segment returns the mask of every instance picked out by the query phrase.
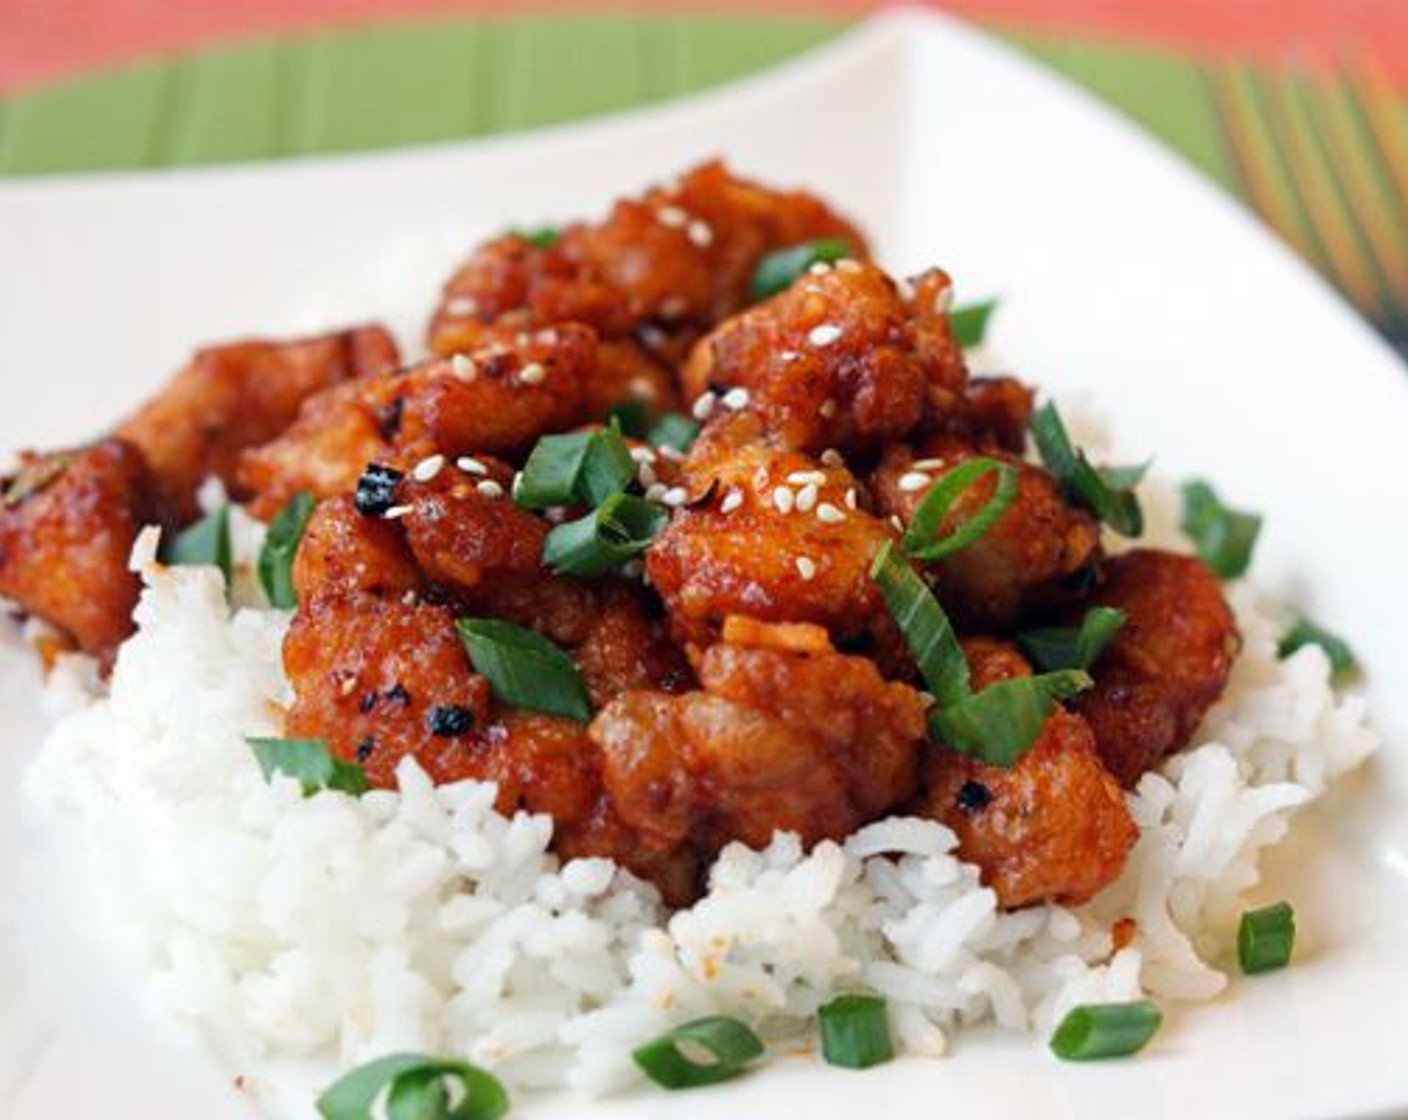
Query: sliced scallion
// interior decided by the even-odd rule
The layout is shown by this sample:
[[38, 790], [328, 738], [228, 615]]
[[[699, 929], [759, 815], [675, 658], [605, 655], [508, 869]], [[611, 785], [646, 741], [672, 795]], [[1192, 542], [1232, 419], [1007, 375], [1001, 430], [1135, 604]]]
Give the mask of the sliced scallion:
[[600, 430], [547, 436], [540, 439], [529, 456], [515, 491], [515, 500], [521, 507], [535, 510], [584, 502], [595, 504], [611, 494], [624, 489], [634, 475], [634, 465], [617, 426], [613, 424]]
[[819, 1009], [819, 1026], [823, 1055], [828, 1064], [855, 1069], [867, 1068], [892, 1060], [894, 1052], [888, 1029], [885, 1000], [867, 995], [842, 995], [832, 999]]
[[712, 1016], [692, 1021], [674, 1029], [634, 1050], [632, 1055], [635, 1062], [651, 1080], [667, 1089], [687, 1089], [716, 1084], [736, 1077], [764, 1052], [763, 1044], [756, 1034], [741, 1021], [723, 1016]]
[[1239, 964], [1243, 972], [1250, 975], [1281, 968], [1288, 964], [1292, 956], [1296, 932], [1294, 912], [1289, 903], [1283, 901], [1260, 909], [1244, 913], [1239, 924], [1237, 943]]
[[1234, 509], [1224, 504], [1213, 488], [1206, 481], [1196, 480], [1184, 484], [1182, 489], [1183, 503], [1182, 529], [1194, 542], [1198, 555], [1221, 579], [1231, 579], [1243, 575], [1250, 565], [1255, 545], [1261, 526], [1261, 518], [1255, 514]]
[[515, 227], [508, 230], [508, 235], [529, 243], [540, 249], [550, 249], [560, 240], [561, 232], [559, 228], [551, 225], [546, 225], [541, 227], [531, 228], [523, 228]]
[[311, 493], [300, 491], [280, 511], [270, 525], [258, 561], [259, 578], [271, 605], [280, 609], [293, 609], [297, 603], [292, 577], [292, 569], [297, 550], [316, 503]]
[[1143, 531], [1143, 513], [1134, 489], [1147, 473], [1148, 466], [1095, 468], [1082, 452], [1075, 449], [1054, 403], [1048, 402], [1033, 415], [1030, 428], [1043, 463], [1059, 484], [1068, 501], [1084, 506], [1100, 520], [1125, 537], [1139, 537]]
[[339, 759], [332, 755], [325, 741], [317, 739], [294, 739], [249, 737], [247, 741], [267, 781], [277, 774], [284, 774], [299, 781], [305, 796], [311, 796], [321, 790], [330, 790], [359, 795], [368, 789], [365, 773], [360, 765]]
[[1019, 634], [1017, 640], [1020, 647], [1036, 666], [1044, 670], [1087, 669], [1094, 663], [1127, 621], [1127, 612], [1107, 606], [1094, 606], [1087, 611], [1078, 627], [1034, 629]]
[[700, 430], [700, 425], [688, 416], [672, 412], [664, 415], [652, 426], [647, 438], [649, 443], [656, 447], [669, 447], [684, 454], [689, 451]]
[[577, 494], [583, 501], [595, 505], [624, 490], [635, 477], [635, 464], [624, 441], [619, 424], [613, 420], [605, 427], [593, 433], [583, 462], [577, 486]]
[[[936, 561], [967, 547], [983, 536], [1012, 505], [1018, 493], [1019, 475], [1015, 466], [987, 457], [977, 457], [963, 462], [948, 471], [931, 487], [915, 510], [903, 539], [904, 548], [911, 557], [926, 562]], [[997, 478], [993, 493], [981, 508], [944, 538], [939, 535], [943, 523], [953, 506], [966, 491], [988, 475], [996, 473]]]
[[229, 505], [222, 505], [175, 536], [164, 551], [163, 560], [170, 565], [215, 566], [221, 570], [228, 588], [232, 574], [232, 552], [229, 528]]
[[384, 1095], [387, 1120], [497, 1120], [509, 1111], [509, 1098], [500, 1082], [489, 1073], [459, 1060], [414, 1054], [395, 1054], [364, 1064], [344, 1075], [317, 1098], [316, 1107], [323, 1120], [372, 1120], [376, 1104]]
[[465, 618], [456, 622], [460, 637], [476, 670], [487, 679], [495, 695], [504, 703], [584, 722], [591, 720], [591, 705], [586, 689], [576, 665], [560, 648], [536, 633], [500, 620]]
[[1324, 651], [1329, 660], [1333, 675], [1339, 676], [1352, 672], [1356, 667], [1356, 662], [1352, 649], [1344, 639], [1302, 616], [1283, 635], [1278, 645], [1278, 657], [1285, 659], [1306, 645], [1317, 645]]
[[1093, 685], [1090, 676], [1079, 669], [1055, 672], [998, 681], [956, 703], [937, 707], [929, 716], [930, 731], [951, 748], [991, 765], [1010, 768], [1035, 743], [1055, 702], [1075, 695]]
[[1082, 1005], [1071, 1010], [1064, 1018], [1051, 1038], [1050, 1046], [1057, 1056], [1065, 1060], [1080, 1061], [1129, 1056], [1141, 1050], [1156, 1033], [1162, 1022], [1162, 1013], [1152, 1001], [1142, 1000], [1128, 1003]]
[[889, 610], [915, 659], [927, 687], [941, 707], [961, 702], [970, 695], [969, 667], [950, 621], [933, 594], [902, 555], [897, 555], [888, 541], [876, 556], [869, 575], [878, 586]]
[[668, 511], [635, 495], [616, 493], [606, 499], [591, 513], [577, 520], [554, 527], [545, 541], [542, 557], [544, 563], [557, 573], [582, 578], [592, 578], [617, 569], [645, 550], [669, 520]]
[[607, 415], [608, 424], [614, 421], [624, 435], [631, 438], [643, 440], [648, 436], [651, 425], [650, 409], [643, 401], [634, 398], [623, 401], [612, 408]]
[[997, 299], [991, 299], [954, 309], [949, 315], [950, 327], [955, 339], [963, 349], [970, 349], [982, 344], [985, 338], [989, 320], [997, 305]]
[[750, 283], [750, 296], [755, 301], [766, 299], [787, 289], [815, 263], [831, 263], [851, 256], [853, 251], [848, 241], [841, 238], [826, 238], [807, 242], [768, 254], [758, 264]]

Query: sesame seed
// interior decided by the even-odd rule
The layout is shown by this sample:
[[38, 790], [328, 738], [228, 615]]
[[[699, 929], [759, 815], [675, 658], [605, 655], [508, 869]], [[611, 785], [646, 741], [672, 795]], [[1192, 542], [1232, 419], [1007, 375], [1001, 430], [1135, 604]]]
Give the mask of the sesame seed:
[[456, 316], [472, 316], [477, 312], [478, 308], [477, 300], [472, 297], [454, 297], [447, 300], [445, 304], [445, 310], [448, 314]]
[[556, 506], [546, 508], [543, 512], [543, 516], [552, 524], [560, 524], [566, 520], [567, 514], [566, 507]]
[[823, 401], [818, 410], [820, 415], [825, 419], [829, 419], [834, 418], [838, 411], [838, 407], [834, 399], [828, 398]]
[[674, 462], [682, 462], [685, 458], [685, 454], [672, 446], [664, 445], [658, 445], [655, 449], [661, 457]]
[[620, 569], [621, 575], [627, 578], [634, 579], [641, 579], [644, 574], [644, 566], [640, 560], [636, 559], [627, 562]]
[[511, 484], [511, 493], [516, 499], [521, 487], [523, 476], [523, 472], [519, 471], [514, 474]]
[[819, 458], [823, 464], [834, 467], [844, 466], [844, 460], [840, 452], [833, 448], [828, 448], [823, 450]]
[[665, 319], [678, 319], [684, 315], [688, 308], [688, 302], [684, 297], [676, 295], [668, 298], [661, 304], [660, 313]]
[[806, 556], [796, 558], [795, 562], [798, 572], [803, 580], [810, 581], [814, 578], [817, 572], [817, 568], [815, 562]]
[[730, 488], [721, 502], [720, 509], [725, 514], [730, 513], [742, 506], [744, 501], [744, 495], [738, 488]]
[[674, 228], [683, 228], [689, 221], [689, 214], [677, 206], [669, 205], [658, 208], [656, 212], [656, 217], [660, 224]]
[[824, 502], [817, 507], [816, 516], [822, 522], [828, 524], [837, 524], [845, 521], [845, 515], [841, 509], [830, 503]]
[[909, 493], [921, 490], [933, 482], [932, 477], [920, 471], [911, 471], [901, 476], [897, 484], [899, 489], [903, 492]]
[[668, 488], [663, 484], [657, 482], [648, 486], [644, 495], [648, 501], [657, 502], [661, 502]]
[[801, 355], [796, 351], [788, 350], [783, 350], [777, 356], [779, 361], [786, 362], [797, 360]]
[[931, 693], [927, 691], [921, 691], [917, 694], [925, 707], [933, 707], [937, 702], [937, 698]]
[[773, 503], [779, 512], [785, 514], [791, 511], [795, 502], [795, 496], [792, 490], [784, 486], [778, 486], [773, 491], [772, 495]]
[[342, 681], [339, 687], [340, 694], [344, 697], [349, 696], [357, 687], [358, 683], [356, 677], [350, 676]]
[[845, 495], [845, 505], [852, 510], [858, 509], [858, 498], [856, 488], [849, 488]]
[[538, 344], [545, 346], [555, 346], [559, 341], [557, 332], [555, 328], [549, 327], [536, 332], [535, 339]]
[[920, 471], [941, 470], [945, 468], [947, 464], [946, 460], [937, 458], [928, 458], [914, 461], [911, 465], [912, 470]]
[[655, 452], [646, 447], [634, 446], [629, 448], [629, 455], [636, 463], [652, 463], [656, 462], [658, 457]]
[[503, 487], [496, 481], [490, 479], [486, 479], [476, 484], [476, 490], [482, 495], [489, 498], [494, 498], [501, 497], [504, 492]]
[[528, 364], [521, 369], [518, 374], [519, 381], [526, 384], [534, 385], [542, 383], [546, 377], [546, 369], [539, 363], [534, 362]]
[[465, 473], [475, 475], [487, 475], [488, 471], [488, 467], [481, 461], [475, 458], [467, 456], [456, 459], [456, 466]]
[[891, 515], [890, 519], [890, 523], [895, 529], [901, 533], [905, 531], [904, 523], [898, 515]]
[[797, 485], [805, 485], [809, 484], [824, 485], [827, 480], [825, 473], [821, 471], [796, 471], [787, 475], [786, 482]]
[[819, 494], [818, 487], [814, 484], [808, 483], [797, 494], [795, 506], [798, 511], [803, 513], [810, 512], [816, 505]]
[[688, 500], [688, 491], [683, 487], [676, 487], [668, 488], [661, 497], [661, 501], [666, 505], [672, 508], [677, 508], [685, 504]]
[[813, 275], [825, 275], [831, 271], [831, 265], [824, 261], [816, 261], [809, 266], [808, 272]]
[[639, 462], [637, 468], [637, 477], [642, 487], [648, 487], [657, 483], [657, 476], [653, 467], [649, 463]]
[[474, 380], [476, 376], [476, 370], [473, 361], [467, 356], [463, 354], [455, 354], [451, 360], [451, 372], [457, 379], [468, 382]]
[[826, 346], [837, 341], [842, 335], [841, 328], [833, 324], [822, 324], [811, 329], [806, 337], [810, 344], [816, 346]]
[[419, 462], [411, 471], [412, 478], [419, 482], [428, 482], [434, 479], [441, 471], [445, 463], [445, 457], [437, 453]]
[[691, 412], [695, 419], [702, 422], [708, 419], [717, 402], [716, 394], [711, 391], [706, 391], [697, 398], [692, 405]]
[[704, 221], [697, 219], [690, 222], [687, 229], [687, 235], [689, 239], [696, 247], [703, 248], [708, 247], [714, 240], [712, 228]]
[[735, 387], [724, 394], [720, 402], [727, 408], [735, 411], [743, 409], [749, 404], [750, 394], [746, 388]]
[[412, 506], [408, 505], [397, 505], [388, 508], [383, 515], [383, 518], [387, 520], [396, 520], [401, 518], [412, 512]]
[[851, 258], [845, 258], [836, 262], [834, 267], [839, 271], [852, 274], [860, 273], [862, 270], [860, 263]]

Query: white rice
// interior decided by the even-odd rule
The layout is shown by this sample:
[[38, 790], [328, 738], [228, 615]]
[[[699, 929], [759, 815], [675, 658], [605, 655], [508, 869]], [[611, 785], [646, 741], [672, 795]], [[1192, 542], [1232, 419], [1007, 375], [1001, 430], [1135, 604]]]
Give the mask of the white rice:
[[[813, 1045], [813, 1012], [837, 990], [871, 989], [888, 998], [896, 1040], [911, 1053], [942, 1055], [956, 1029], [987, 1020], [1043, 1037], [1074, 1004], [1135, 998], [1210, 999], [1226, 985], [1219, 967], [1263, 849], [1284, 835], [1290, 815], [1377, 748], [1360, 700], [1335, 694], [1324, 653], [1312, 646], [1281, 662], [1274, 647], [1286, 620], [1245, 583], [1229, 589], [1246, 643], [1225, 698], [1209, 715], [1194, 747], [1143, 778], [1128, 802], [1143, 832], [1120, 879], [1087, 906], [1001, 912], [942, 824], [895, 817], [803, 854], [794, 837], [781, 834], [761, 853], [732, 844], [714, 865], [709, 892], [690, 909], [667, 916], [654, 891], [603, 859], [560, 864], [548, 851], [550, 820], [493, 811], [494, 787], [470, 782], [435, 788], [411, 761], [400, 767], [401, 792], [302, 797], [292, 780], [264, 781], [242, 737], [276, 733], [290, 696], [279, 658], [286, 615], [246, 606], [232, 614], [213, 570], [146, 568], [136, 636], [122, 648], [109, 690], [58, 723], [27, 779], [41, 805], [86, 831], [92, 857], [142, 934], [153, 983], [163, 1003], [203, 1031], [252, 1091], [277, 1111], [307, 1115], [308, 1097], [280, 1098], [289, 1059], [310, 1059], [320, 1080], [395, 1049], [456, 1053], [492, 1069], [513, 1088], [614, 1092], [636, 1079], [630, 1049], [669, 1026], [709, 1012], [738, 1016], [786, 1047]], [[1132, 944], [1112, 953], [1111, 924], [1126, 916], [1138, 922]], [[257, 545], [257, 530], [242, 522], [238, 537], [246, 558]]]

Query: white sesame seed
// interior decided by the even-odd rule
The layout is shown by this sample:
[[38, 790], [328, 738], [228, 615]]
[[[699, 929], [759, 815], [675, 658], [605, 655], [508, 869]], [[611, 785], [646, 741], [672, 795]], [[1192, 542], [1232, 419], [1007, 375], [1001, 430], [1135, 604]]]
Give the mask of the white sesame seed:
[[674, 462], [682, 462], [685, 458], [684, 453], [673, 447], [668, 445], [657, 445], [655, 449], [661, 457]]
[[496, 481], [490, 479], [486, 479], [476, 484], [477, 491], [482, 495], [489, 498], [494, 498], [501, 497], [504, 492], [503, 487]]
[[825, 275], [831, 271], [831, 265], [824, 261], [815, 261], [808, 268], [808, 272], [813, 275]]
[[476, 376], [476, 370], [473, 361], [467, 356], [463, 354], [455, 354], [451, 360], [451, 369], [453, 374], [457, 379], [468, 382], [474, 380]]
[[411, 473], [414, 480], [420, 482], [428, 482], [434, 479], [444, 467], [445, 459], [444, 455], [436, 454], [421, 461], [413, 468]]
[[817, 572], [817, 568], [815, 562], [806, 556], [796, 558], [795, 562], [798, 572], [803, 580], [810, 581], [814, 578]]
[[792, 490], [784, 486], [778, 486], [773, 491], [772, 495], [773, 503], [779, 512], [785, 514], [791, 511], [795, 502], [795, 495]]
[[721, 399], [721, 403], [728, 409], [736, 411], [743, 409], [749, 404], [750, 394], [746, 388], [736, 387], [726, 392]]
[[901, 533], [905, 531], [905, 526], [900, 517], [897, 514], [890, 517], [890, 523], [895, 529]]
[[668, 298], [661, 304], [660, 313], [664, 318], [673, 320], [682, 317], [688, 308], [688, 302], [684, 297], [676, 295]]
[[716, 394], [711, 391], [706, 391], [695, 400], [691, 408], [691, 413], [695, 419], [702, 422], [708, 419], [717, 402]]
[[927, 691], [921, 691], [917, 694], [925, 707], [931, 707], [937, 704], [937, 698], [931, 693]]
[[481, 461], [468, 455], [456, 459], [456, 466], [464, 473], [475, 475], [487, 475], [488, 467]]
[[445, 302], [445, 310], [448, 314], [456, 316], [472, 316], [477, 312], [478, 308], [477, 300], [472, 297], [452, 297]]
[[621, 575], [627, 578], [634, 579], [641, 579], [644, 574], [644, 566], [639, 559], [628, 561], [620, 569]]
[[519, 381], [526, 384], [534, 385], [542, 383], [546, 377], [546, 369], [539, 363], [534, 362], [526, 365], [517, 373]]
[[661, 502], [668, 488], [665, 485], [657, 482], [647, 487], [644, 496], [648, 501], [657, 502]]
[[838, 407], [834, 399], [828, 398], [823, 401], [818, 410], [820, 415], [825, 419], [829, 419], [834, 418], [838, 411]]
[[941, 470], [945, 468], [947, 464], [947, 460], [936, 458], [928, 458], [916, 460], [911, 464], [911, 469], [919, 471]]
[[383, 518], [387, 520], [396, 520], [401, 518], [413, 511], [411, 505], [397, 505], [388, 508], [383, 515]]
[[686, 211], [676, 206], [668, 205], [656, 209], [656, 217], [660, 224], [674, 228], [683, 228], [689, 221], [689, 216]]
[[787, 350], [783, 350], [777, 356], [778, 360], [784, 362], [790, 362], [798, 359], [800, 355], [797, 351]]
[[900, 476], [897, 485], [900, 490], [907, 493], [914, 492], [924, 488], [933, 482], [932, 477], [920, 471], [912, 471]]
[[652, 399], [657, 395], [656, 385], [646, 376], [637, 376], [630, 381], [629, 386], [632, 393], [641, 398]]
[[822, 324], [811, 329], [806, 337], [810, 344], [816, 346], [826, 346], [837, 341], [842, 335], [841, 328], [833, 324]]
[[720, 505], [720, 511], [726, 514], [730, 513], [742, 506], [744, 502], [744, 495], [738, 488], [730, 488], [725, 495]]
[[819, 457], [821, 462], [826, 465], [834, 467], [844, 466], [844, 460], [839, 451], [833, 448], [828, 448], [822, 451]]
[[662, 503], [672, 508], [677, 508], [685, 504], [688, 500], [688, 491], [683, 487], [676, 487], [670, 488], [664, 492], [661, 498]]
[[407, 590], [403, 595], [401, 600], [404, 605], [409, 606], [415, 606], [419, 600], [418, 593], [414, 590]]
[[654, 469], [649, 463], [639, 462], [637, 468], [637, 477], [642, 487], [648, 488], [656, 483], [658, 478]]
[[555, 328], [549, 327], [538, 331], [535, 337], [537, 343], [544, 346], [555, 346], [558, 342], [558, 335]]
[[810, 471], [795, 471], [787, 475], [786, 481], [791, 484], [804, 486], [808, 484], [823, 485], [827, 482], [825, 472], [812, 470]]
[[523, 472], [519, 471], [514, 474], [511, 484], [511, 493], [516, 499], [521, 488], [523, 477]]
[[797, 494], [795, 506], [798, 511], [803, 513], [810, 512], [816, 505], [819, 495], [818, 487], [810, 482], [802, 488]]
[[816, 516], [821, 522], [829, 524], [837, 524], [843, 522], [846, 516], [842, 510], [829, 502], [823, 502], [817, 507]]
[[357, 677], [349, 676], [343, 680], [339, 686], [339, 692], [344, 697], [348, 696], [357, 688]]
[[856, 488], [849, 488], [846, 493], [844, 499], [847, 507], [852, 510], [858, 509], [858, 498]]
[[657, 461], [657, 454], [647, 447], [635, 446], [629, 447], [629, 455], [636, 463], [653, 463]]
[[845, 258], [835, 262], [835, 268], [839, 271], [853, 274], [862, 272], [862, 268], [859, 262], [851, 258]]
[[566, 520], [567, 516], [567, 511], [565, 507], [558, 506], [547, 507], [543, 512], [543, 516], [552, 524], [560, 524]]
[[714, 234], [709, 224], [701, 220], [697, 219], [690, 222], [687, 229], [687, 235], [689, 239], [696, 247], [703, 248], [707, 247], [714, 241]]

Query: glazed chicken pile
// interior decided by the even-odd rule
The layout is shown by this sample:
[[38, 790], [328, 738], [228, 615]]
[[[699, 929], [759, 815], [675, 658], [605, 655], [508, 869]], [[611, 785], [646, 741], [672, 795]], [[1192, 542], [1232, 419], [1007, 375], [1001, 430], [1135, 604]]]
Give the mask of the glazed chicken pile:
[[[1121, 791], [1188, 738], [1224, 687], [1240, 640], [1216, 576], [1198, 559], [1142, 548], [1106, 555], [1096, 519], [1025, 454], [1034, 392], [1012, 377], [971, 377], [950, 322], [951, 280], [937, 269], [898, 283], [870, 261], [862, 234], [814, 196], [754, 185], [712, 162], [614, 207], [603, 221], [489, 240], [448, 281], [428, 327], [429, 359], [405, 367], [389, 332], [373, 325], [300, 341], [238, 343], [204, 350], [133, 417], [91, 446], [24, 457], [0, 504], [0, 593], [109, 668], [130, 630], [140, 582], [127, 568], [136, 533], [149, 523], [173, 532], [198, 517], [197, 490], [210, 475], [265, 521], [301, 492], [318, 499], [293, 565], [297, 604], [282, 652], [295, 696], [284, 734], [323, 740], [335, 757], [360, 763], [372, 786], [394, 787], [398, 762], [410, 754], [435, 781], [494, 780], [501, 809], [551, 813], [561, 856], [609, 855], [683, 903], [696, 894], [712, 856], [734, 839], [761, 847], [781, 828], [812, 844], [892, 813], [941, 819], [1006, 907], [1085, 900], [1117, 875], [1137, 834]], [[916, 567], [957, 628], [975, 688], [1033, 673], [1012, 638], [1032, 626], [1076, 626], [1094, 604], [1122, 609], [1127, 621], [1091, 668], [1094, 686], [1050, 711], [1034, 744], [1010, 768], [986, 763], [934, 740], [917, 665], [870, 572], [878, 551], [897, 542], [928, 491], [954, 467], [981, 455], [1015, 470], [1016, 496], [990, 529], [964, 549]], [[689, 449], [627, 437], [636, 492], [669, 517], [642, 557], [596, 579], [557, 574], [542, 559], [549, 531], [583, 509], [529, 510], [515, 501], [516, 479], [541, 436], [599, 427], [624, 404], [658, 417], [677, 412], [700, 425]], [[587, 722], [508, 705], [475, 670], [455, 623], [466, 616], [504, 620], [548, 638], [576, 664], [593, 710]], [[765, 256], [819, 239], [844, 239], [850, 255], [805, 269], [786, 289], [758, 301], [749, 291]], [[944, 518], [946, 531], [975, 515], [997, 483], [990, 475], [964, 491]]]

